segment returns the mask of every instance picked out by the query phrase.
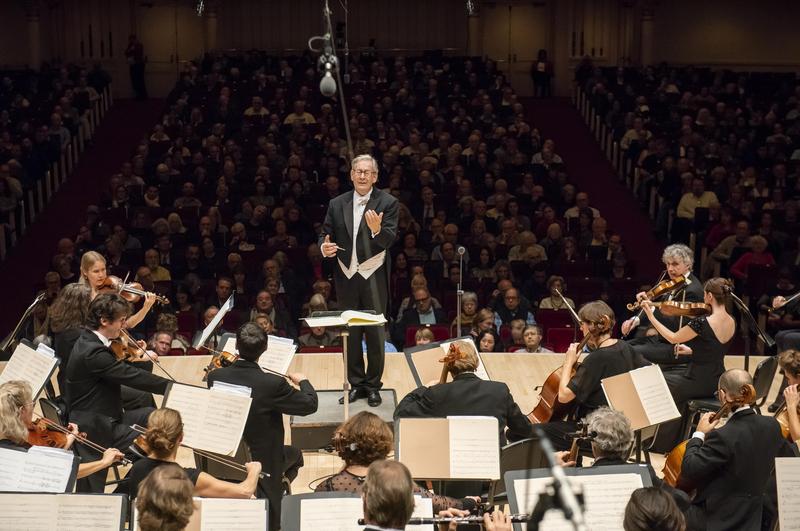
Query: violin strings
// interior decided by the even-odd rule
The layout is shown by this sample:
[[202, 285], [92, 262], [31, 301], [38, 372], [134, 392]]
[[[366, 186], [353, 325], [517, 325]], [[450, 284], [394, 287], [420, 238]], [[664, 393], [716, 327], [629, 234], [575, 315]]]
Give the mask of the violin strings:
[[[41, 419], [51, 428], [67, 435], [73, 435], [76, 441], [100, 453], [103, 453], [108, 449], [84, 437], [74, 434], [66, 428], [55, 422], [45, 417], [37, 417]], [[130, 464], [130, 462], [127, 458], [123, 458], [120, 462], [124, 465]]]

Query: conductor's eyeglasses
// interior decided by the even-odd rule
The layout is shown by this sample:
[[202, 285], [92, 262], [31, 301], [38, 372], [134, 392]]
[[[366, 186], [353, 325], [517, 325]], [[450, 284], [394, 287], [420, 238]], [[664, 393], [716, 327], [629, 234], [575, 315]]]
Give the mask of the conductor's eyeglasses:
[[358, 176], [368, 176], [372, 175], [376, 173], [374, 170], [370, 170], [358, 169], [352, 171]]

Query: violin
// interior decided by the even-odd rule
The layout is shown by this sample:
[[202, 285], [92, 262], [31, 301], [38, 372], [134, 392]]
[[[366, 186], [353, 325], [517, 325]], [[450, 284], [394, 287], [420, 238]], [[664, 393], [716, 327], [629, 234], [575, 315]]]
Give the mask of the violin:
[[207, 347], [203, 346], [207, 351], [214, 353], [208, 365], [204, 369], [205, 373], [201, 381], [206, 381], [209, 373], [217, 369], [230, 366], [239, 359], [238, 354], [233, 354], [226, 351], [216, 351]]
[[[679, 444], [667, 455], [663, 470], [662, 470], [664, 482], [671, 486], [682, 490], [689, 493], [697, 487], [681, 477], [681, 471], [688, 441], [687, 439]], [[710, 421], [714, 422], [718, 419], [728, 414], [732, 409], [740, 407], [746, 404], [750, 404], [754, 403], [756, 395], [755, 388], [750, 384], [746, 384], [741, 389], [738, 397], [721, 405], [720, 409], [711, 416]]]
[[[789, 426], [789, 421], [788, 410], [786, 402], [784, 402], [775, 414], [774, 418], [777, 420], [781, 427], [782, 436], [787, 439], [791, 441], [791, 434]], [[800, 406], [798, 406], [798, 413], [800, 413]]]
[[31, 427], [28, 428], [28, 435], [27, 442], [32, 446], [45, 446], [55, 448], [67, 449], [67, 439], [69, 432], [65, 433], [63, 431], [55, 429], [43, 418], [37, 418], [32, 423]]
[[661, 309], [661, 313], [667, 316], [684, 317], [700, 317], [709, 315], [713, 312], [711, 305], [705, 303], [670, 301], [663, 301], [661, 302], [649, 302], [652, 306]]
[[[113, 275], [108, 275], [97, 290], [99, 293], [117, 293], [127, 301], [133, 303], [137, 302], [143, 297], [150, 293], [144, 290], [141, 284], [137, 282], [128, 283]], [[159, 304], [166, 305], [170, 302], [168, 298], [157, 294], [153, 294], [156, 300]]]
[[[527, 416], [531, 423], [536, 424], [564, 420], [574, 408], [575, 404], [564, 404], [558, 401], [558, 393], [563, 365], [549, 374], [544, 383], [540, 388], [540, 401]], [[611, 319], [604, 314], [600, 320], [589, 329], [594, 329], [594, 333], [590, 332], [584, 335], [577, 348], [579, 354], [593, 335], [605, 333], [611, 329]], [[577, 362], [573, 365], [570, 375], [570, 379], [574, 376], [581, 363]]]
[[[673, 292], [689, 284], [690, 281], [687, 276], [682, 276], [676, 279], [667, 279], [658, 283], [658, 284], [646, 292], [645, 293], [645, 300], [653, 300], [659, 297]], [[638, 309], [641, 305], [641, 301], [637, 301], [631, 304], [627, 304], [627, 309], [631, 311]]]

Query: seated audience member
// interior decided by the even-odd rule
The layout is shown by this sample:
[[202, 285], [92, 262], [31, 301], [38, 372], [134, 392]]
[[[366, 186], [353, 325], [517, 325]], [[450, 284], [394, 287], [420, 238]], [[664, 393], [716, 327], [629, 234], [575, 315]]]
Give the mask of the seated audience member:
[[686, 527], [685, 517], [674, 500], [670, 495], [660, 488], [654, 486], [636, 489], [632, 494], [626, 506], [623, 521], [623, 531], [684, 531]]
[[495, 319], [494, 312], [488, 308], [483, 308], [476, 313], [472, 323], [472, 327], [470, 333], [477, 345], [478, 336], [482, 332], [491, 329], [495, 330]]
[[462, 298], [460, 314], [452, 321], [451, 330], [454, 335], [457, 328], [457, 324], [460, 322], [462, 330], [462, 334], [467, 332], [471, 326], [478, 308], [478, 298], [475, 292], [468, 291], [463, 293]]
[[[539, 303], [539, 309], [545, 309], [554, 310], [565, 309], [564, 299], [556, 293], [559, 292], [564, 296], [566, 291], [564, 277], [553, 275], [547, 279], [547, 287], [549, 294], [547, 297], [541, 299]], [[575, 307], [574, 301], [570, 298], [565, 296], [566, 302], [571, 308]]]
[[703, 263], [702, 268], [703, 278], [708, 278], [714, 275], [715, 265], [720, 265], [727, 264], [734, 254], [735, 250], [745, 251], [750, 249], [752, 245], [749, 224], [746, 220], [741, 220], [736, 223], [734, 234], [728, 236], [721, 240], [719, 244], [714, 247], [708, 255], [707, 259]]
[[[397, 347], [393, 343], [389, 341], [390, 335], [391, 337], [389, 325], [387, 322], [384, 326], [384, 352], [387, 353], [398, 352]], [[365, 352], [367, 351], [366, 338], [362, 338], [362, 351]]]
[[393, 336], [393, 341], [396, 345], [403, 346], [405, 341], [405, 331], [408, 326], [421, 325], [430, 325], [445, 322], [446, 318], [443, 310], [435, 308], [432, 303], [433, 299], [425, 287], [414, 290], [413, 294], [415, 306], [405, 311], [402, 317], [395, 326], [395, 332]]
[[362, 493], [364, 513], [365, 531], [403, 530], [411, 517], [415, 504], [413, 493], [413, 481], [407, 468], [398, 461], [379, 460], [373, 462], [368, 468], [362, 487]]
[[426, 328], [419, 328], [415, 334], [415, 344], [416, 346], [428, 344], [432, 343], [435, 339], [433, 332], [429, 328], [425, 327]]
[[516, 319], [522, 319], [528, 324], [535, 324], [535, 322], [531, 307], [527, 300], [522, 300], [518, 289], [511, 287], [503, 293], [495, 308], [495, 323], [497, 330], [504, 324], [509, 324]]
[[260, 290], [256, 296], [255, 303], [250, 312], [251, 321], [257, 313], [262, 313], [269, 316], [275, 328], [282, 330], [286, 333], [288, 337], [293, 337], [295, 333], [296, 328], [293, 324], [290, 314], [287, 310], [276, 306], [272, 294], [266, 290]]
[[[215, 306], [210, 306], [204, 311], [201, 326], [201, 328], [196, 331], [192, 343], [195, 344], [200, 338], [204, 328], [210, 324], [219, 312], [219, 308]], [[206, 341], [201, 347], [205, 347], [216, 350], [221, 346], [222, 336], [226, 332], [221, 324], [211, 333]]]
[[[137, 493], [140, 484], [153, 470], [170, 463], [177, 463], [177, 454], [184, 436], [182, 418], [178, 411], [168, 408], [161, 408], [152, 412], [149, 417], [143, 447], [146, 453], [146, 457], [135, 462], [127, 475], [129, 493]], [[193, 485], [193, 494], [200, 497], [221, 498], [240, 498], [247, 499], [255, 494], [258, 483], [258, 477], [261, 472], [261, 463], [255, 461], [244, 464], [248, 475], [241, 483], [233, 483], [217, 479], [205, 472], [192, 468], [183, 469]]]
[[184, 470], [176, 464], [168, 464], [157, 468], [141, 482], [135, 501], [138, 518], [138, 530], [143, 531], [181, 531], [186, 528], [194, 511], [194, 488], [191, 481]]
[[523, 331], [524, 348], [516, 351], [518, 352], [535, 353], [552, 353], [553, 351], [541, 345], [543, 337], [542, 328], [538, 325], [527, 325]]
[[323, 327], [311, 327], [308, 332], [300, 335], [298, 339], [299, 345], [305, 347], [327, 347], [336, 345], [341, 343], [341, 337], [334, 332]]
[[256, 313], [252, 321], [258, 325], [265, 333], [269, 335], [275, 333], [274, 325], [271, 319], [268, 314], [264, 313]]
[[463, 357], [448, 364], [448, 370], [453, 379], [451, 382], [420, 387], [406, 395], [398, 405], [394, 414], [394, 418], [417, 417], [444, 417], [457, 415], [480, 416], [493, 416], [498, 419], [501, 445], [506, 441], [505, 431], [507, 427], [509, 438], [515, 440], [529, 437], [531, 433], [531, 425], [527, 418], [523, 415], [505, 383], [482, 380], [475, 373], [478, 367], [478, 358], [472, 346], [463, 341], [455, 342]]
[[764, 237], [757, 235], [750, 238], [751, 250], [743, 254], [736, 262], [731, 265], [730, 271], [731, 275], [741, 281], [747, 281], [749, 274], [749, 269], [751, 265], [758, 265], [775, 266], [776, 262], [772, 254], [768, 249], [768, 242]]
[[[417, 289], [428, 289], [428, 285], [427, 280], [423, 274], [414, 274], [410, 282], [411, 288], [411, 295], [407, 297], [403, 298], [399, 307], [398, 306], [397, 319], [398, 321], [402, 319], [405, 312], [410, 309], [414, 309], [415, 302], [413, 294]], [[441, 309], [442, 305], [435, 297], [431, 297], [431, 304], [434, 309]]]
[[[782, 436], [780, 425], [773, 417], [759, 415], [743, 398], [746, 386], [752, 386], [752, 376], [742, 369], [730, 369], [720, 377], [718, 395], [721, 402], [731, 402], [732, 408], [728, 421], [717, 429], [718, 419], [711, 423], [712, 412], [702, 416], [692, 437], [687, 443], [681, 470], [681, 478], [698, 487], [691, 506], [686, 513], [688, 530], [720, 529], [761, 529], [762, 511], [773, 472], [775, 456], [794, 456], [794, 451]], [[747, 482], [738, 481], [742, 477], [748, 477]]]
[[[356, 414], [339, 426], [334, 433], [332, 441], [334, 449], [344, 462], [344, 468], [338, 473], [327, 478], [316, 487], [314, 491], [361, 492], [368, 468], [373, 462], [386, 459], [389, 453], [394, 450], [393, 434], [387, 423], [371, 412], [364, 411]], [[413, 492], [427, 498], [432, 498], [434, 513], [452, 507], [460, 509], [474, 507], [479, 498], [466, 498], [461, 500], [435, 494], [431, 491], [421, 488], [418, 484], [413, 484]]]
[[499, 334], [493, 329], [488, 329], [479, 333], [476, 341], [476, 345], [479, 352], [484, 353], [501, 352], [503, 348]]
[[524, 345], [523, 332], [527, 325], [525, 321], [521, 319], [514, 319], [508, 326], [510, 334], [510, 337], [505, 346], [508, 349], [514, 347]]
[[[35, 403], [32, 396], [32, 391], [28, 382], [19, 380], [10, 380], [0, 385], [0, 448], [7, 449], [25, 451], [30, 448], [29, 439], [29, 429], [36, 433], [33, 416]], [[109, 448], [103, 452], [102, 458], [96, 461], [80, 463], [77, 473], [77, 478], [83, 478], [95, 473], [106, 469], [123, 458], [123, 454], [115, 448]], [[70, 450], [75, 442], [75, 437], [79, 432], [77, 425], [70, 423], [67, 428], [71, 434], [66, 436], [66, 446], [62, 449]]]

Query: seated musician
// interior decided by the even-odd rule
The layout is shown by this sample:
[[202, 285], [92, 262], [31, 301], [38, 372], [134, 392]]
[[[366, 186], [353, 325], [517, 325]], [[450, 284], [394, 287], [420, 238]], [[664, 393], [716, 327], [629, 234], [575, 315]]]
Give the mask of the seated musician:
[[[665, 265], [669, 280], [675, 281], [685, 277], [689, 280], [687, 284], [671, 292], [659, 300], [675, 300], [683, 302], [703, 302], [703, 294], [702, 285], [698, 278], [692, 273], [693, 261], [693, 253], [690, 248], [682, 244], [674, 244], [666, 247], [662, 255], [662, 260]], [[659, 335], [646, 335], [650, 325], [646, 316], [635, 316], [623, 322], [621, 329], [623, 336], [627, 338], [635, 329], [635, 336], [627, 341], [633, 347], [635, 351], [653, 363], [668, 365], [683, 364], [685, 360], [675, 356], [675, 348]], [[684, 319], [680, 317], [669, 317], [656, 310], [655, 314], [661, 323], [665, 325], [670, 331], [677, 331], [683, 324]], [[637, 301], [643, 300], [647, 297], [645, 292], [641, 292], [636, 295]]]
[[194, 511], [194, 487], [184, 471], [177, 465], [165, 465], [158, 468], [148, 475], [140, 485], [136, 499], [136, 506], [138, 517], [138, 530], [143, 531], [180, 531], [186, 528]]
[[775, 416], [784, 427], [784, 431], [788, 430], [790, 440], [800, 443], [800, 412], [798, 409], [800, 406], [800, 394], [798, 393], [800, 385], [800, 350], [789, 349], [780, 353], [778, 357], [778, 363], [787, 381], [787, 385], [783, 392], [786, 408]]
[[[605, 407], [601, 407], [590, 413], [584, 420], [587, 432], [594, 435], [590, 438], [592, 453], [594, 460], [592, 467], [623, 465], [627, 463], [630, 456], [634, 439], [634, 434], [629, 419], [621, 412]], [[682, 510], [686, 510], [690, 504], [690, 500], [687, 494], [666, 484], [659, 478], [651, 465], [647, 463], [647, 468], [650, 476], [652, 485], [665, 490]], [[576, 461], [568, 461], [569, 451], [556, 452], [556, 461], [563, 466], [574, 466]]]
[[271, 476], [258, 481], [269, 501], [269, 529], [274, 530], [279, 529], [282, 491], [281, 481], [286, 467], [284, 448], [284, 433], [283, 414], [294, 415], [308, 415], [317, 411], [318, 401], [316, 392], [306, 377], [299, 373], [288, 374], [291, 381], [298, 389], [291, 386], [283, 377], [264, 372], [256, 362], [267, 347], [267, 336], [257, 324], [249, 322], [240, 327], [235, 336], [239, 359], [230, 366], [217, 369], [209, 373], [207, 381], [209, 388], [217, 381], [250, 387], [252, 391], [252, 402], [244, 431], [244, 438], [254, 458], [262, 464], [263, 471]]
[[623, 522], [623, 531], [685, 531], [686, 525], [684, 515], [671, 497], [661, 489], [657, 487], [645, 487], [634, 490], [626, 506]]
[[[86, 327], [74, 344], [66, 369], [64, 393], [70, 420], [80, 425], [90, 439], [105, 447], [128, 448], [137, 435], [129, 426], [133, 424], [146, 425], [148, 416], [153, 408], [142, 408], [123, 411], [121, 391], [121, 386], [126, 385], [135, 389], [160, 394], [165, 392], [169, 380], [117, 360], [110, 347], [111, 341], [119, 336], [130, 310], [129, 304], [117, 294], [103, 294], [97, 296], [89, 306], [86, 321]], [[88, 484], [79, 486], [79, 491], [103, 492], [105, 478], [101, 473], [87, 477]], [[88, 450], [80, 446], [77, 451], [83, 458]]]
[[697, 492], [687, 513], [687, 530], [719, 529], [756, 530], [762, 527], [762, 509], [774, 467], [775, 457], [794, 455], [789, 443], [782, 437], [780, 425], [774, 418], [758, 414], [749, 403], [741, 403], [745, 386], [752, 385], [752, 375], [741, 369], [730, 369], [720, 377], [718, 395], [721, 403], [733, 403], [732, 412], [724, 425], [715, 430], [720, 419], [710, 422], [711, 412], [702, 416], [695, 432], [686, 445], [680, 476], [681, 480], [696, 486]]
[[[337, 428], [332, 439], [334, 449], [344, 462], [344, 468], [338, 473], [325, 479], [314, 490], [323, 492], [330, 491], [359, 493], [362, 489], [368, 467], [372, 462], [385, 459], [394, 447], [393, 436], [390, 426], [376, 415], [370, 412], [362, 411], [351, 417]], [[481, 499], [472, 497], [460, 499], [436, 495], [414, 483], [414, 492], [424, 497], [432, 498], [434, 512], [452, 508], [462, 509], [473, 508]]]
[[478, 367], [478, 358], [474, 348], [461, 341], [456, 341], [459, 356], [452, 358], [446, 358], [447, 368], [453, 379], [451, 382], [438, 384], [428, 387], [422, 386], [406, 395], [398, 405], [394, 413], [394, 418], [413, 417], [481, 416], [493, 416], [498, 419], [501, 445], [505, 443], [504, 430], [508, 427], [508, 439], [515, 440], [531, 437], [531, 423], [520, 410], [507, 385], [501, 382], [483, 380], [474, 373]]
[[[34, 403], [29, 382], [17, 380], [11, 380], [0, 385], [0, 448], [25, 451], [30, 447], [29, 438], [29, 430], [34, 429], [33, 415]], [[92, 462], [80, 463], [77, 473], [77, 478], [83, 478], [97, 472], [105, 470], [123, 458], [123, 454], [113, 447], [104, 451], [101, 459]], [[67, 427], [71, 435], [66, 435], [66, 441], [62, 449], [70, 450], [75, 442], [75, 436], [78, 432], [78, 426], [72, 423]]]
[[[683, 414], [688, 402], [694, 398], [707, 398], [714, 394], [719, 378], [724, 371], [724, 358], [735, 334], [736, 322], [726, 309], [731, 287], [730, 281], [718, 277], [707, 280], [703, 288], [703, 301], [711, 307], [711, 315], [691, 319], [677, 331], [671, 330], [661, 322], [650, 302], [645, 299], [642, 304], [651, 324], [668, 343], [675, 345], [677, 355], [689, 361], [686, 369], [679, 371], [668, 371], [664, 375], [679, 411]], [[659, 433], [653, 449], [662, 452], [667, 452], [679, 442], [680, 435], [681, 419], [675, 420], [659, 425]]]
[[[593, 301], [583, 305], [578, 312], [584, 337], [588, 336], [586, 344], [591, 351], [580, 364], [577, 364], [579, 355], [576, 343], [571, 344], [566, 353], [564, 364], [561, 370], [558, 392], [558, 402], [575, 407], [574, 420], [552, 420], [540, 426], [548, 434], [555, 449], [566, 450], [570, 448], [572, 440], [570, 433], [575, 432], [578, 426], [577, 421], [583, 419], [591, 412], [599, 407], [608, 405], [605, 395], [601, 387], [601, 380], [613, 376], [647, 365], [646, 361], [626, 342], [615, 339], [611, 336], [615, 321], [614, 311], [604, 301]], [[582, 448], [589, 450], [588, 444], [582, 444]], [[577, 365], [574, 376], [570, 376]]]
[[[154, 470], [170, 463], [176, 463], [178, 450], [183, 439], [183, 422], [179, 412], [169, 408], [162, 408], [154, 411], [149, 416], [147, 430], [143, 437], [142, 447], [147, 453], [147, 457], [134, 463], [127, 475], [130, 496], [135, 496], [142, 481]], [[247, 470], [247, 477], [238, 484], [217, 479], [205, 472], [192, 468], [183, 468], [192, 484], [194, 496], [214, 498], [241, 498], [248, 499], [254, 495], [257, 487], [258, 477], [262, 467], [260, 462], [249, 462], [244, 465]]]

